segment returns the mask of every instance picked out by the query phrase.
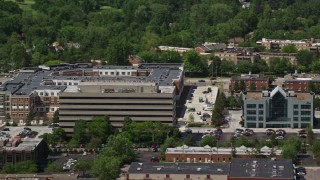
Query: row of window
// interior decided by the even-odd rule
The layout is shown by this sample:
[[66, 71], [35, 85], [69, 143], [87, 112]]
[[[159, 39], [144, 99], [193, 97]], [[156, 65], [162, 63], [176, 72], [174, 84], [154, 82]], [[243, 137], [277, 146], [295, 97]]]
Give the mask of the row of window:
[[[256, 104], [247, 104], [247, 108], [256, 108], [257, 106]], [[261, 109], [265, 106], [262, 104], [258, 104], [258, 106], [259, 109]]]
[[256, 115], [258, 111], [259, 116], [260, 115], [263, 115], [264, 113], [264, 111], [262, 110], [257, 110], [259, 111], [253, 110], [247, 110], [247, 115]]
[[[310, 116], [311, 115], [311, 111], [300, 111], [300, 114], [303, 115], [309, 115]], [[299, 111], [294, 111], [294, 115], [299, 115]]]
[[[311, 109], [311, 105], [301, 105], [301, 109]], [[294, 106], [294, 109], [298, 109], [299, 107], [298, 103], [297, 105], [296, 103]]]
[[[102, 75], [120, 75], [120, 73], [118, 72], [101, 72], [100, 70], [99, 74]], [[126, 76], [124, 75], [130, 76], [131, 74], [131, 72], [121, 72], [121, 75]]]

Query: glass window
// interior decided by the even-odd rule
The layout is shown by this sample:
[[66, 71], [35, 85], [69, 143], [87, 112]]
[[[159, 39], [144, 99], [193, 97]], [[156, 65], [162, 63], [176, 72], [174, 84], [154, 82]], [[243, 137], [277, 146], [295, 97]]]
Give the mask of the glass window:
[[264, 113], [264, 111], [263, 110], [259, 110], [259, 115], [263, 115]]
[[256, 114], [256, 111], [254, 110], [247, 110], [247, 114], [254, 115]]
[[250, 128], [256, 128], [256, 123], [247, 123], [247, 127]]
[[294, 121], [298, 121], [300, 119], [298, 117], [294, 117]]
[[263, 108], [263, 104], [259, 104], [259, 108]]
[[264, 117], [263, 116], [259, 116], [259, 121], [263, 121], [264, 119]]
[[294, 105], [294, 109], [298, 109], [299, 107], [299, 105]]
[[259, 123], [259, 128], [263, 128], [263, 123]]
[[311, 105], [301, 105], [301, 109], [310, 109], [311, 107]]
[[247, 121], [256, 121], [256, 117], [254, 116], [247, 116]]
[[247, 108], [256, 108], [256, 104], [247, 104]]
[[277, 92], [272, 98], [269, 104], [270, 105], [269, 109], [270, 109], [269, 113], [269, 118], [273, 120], [271, 121], [286, 121], [288, 113], [287, 110], [287, 100], [285, 96], [279, 92]]
[[311, 112], [309, 111], [301, 111], [301, 115], [311, 115]]
[[299, 115], [299, 112], [298, 111], [294, 111], [294, 115]]
[[310, 121], [310, 117], [301, 117], [301, 121]]
[[298, 123], [294, 123], [294, 128], [298, 128]]

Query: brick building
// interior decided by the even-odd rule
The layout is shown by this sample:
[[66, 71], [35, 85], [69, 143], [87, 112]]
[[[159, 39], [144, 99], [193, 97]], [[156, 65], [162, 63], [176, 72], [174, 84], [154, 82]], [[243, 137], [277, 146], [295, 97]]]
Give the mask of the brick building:
[[294, 178], [294, 173], [293, 164], [291, 159], [281, 159], [251, 158], [233, 158], [230, 165], [230, 171], [228, 176], [228, 180], [249, 180], [247, 179], [254, 180], [293, 180]]
[[127, 180], [143, 180], [141, 179], [150, 180], [197, 180], [201, 179], [202, 180], [227, 180], [227, 176], [229, 172], [229, 164], [223, 163], [154, 163], [142, 162], [144, 163], [133, 162], [130, 166], [127, 176]]
[[27, 161], [30, 160], [35, 162], [36, 163], [40, 163], [44, 161], [47, 157], [48, 155], [48, 151], [47, 146], [43, 140], [41, 139], [31, 139], [33, 138], [25, 139], [21, 139], [20, 137], [16, 137], [11, 140], [11, 139], [4, 138], [0, 138], [0, 167], [1, 167], [6, 163], [15, 163], [23, 161]]
[[244, 86], [245, 91], [249, 91], [250, 89], [250, 84], [254, 83], [255, 87], [255, 90], [258, 91], [269, 89], [270, 79], [266, 77], [259, 77], [258, 75], [254, 75], [250, 74], [249, 75], [245, 75], [238, 77], [240, 76], [235, 76], [231, 77], [229, 87], [229, 91], [233, 91], [231, 90], [237, 91], [241, 91], [241, 84], [244, 83], [245, 87]]
[[[231, 162], [233, 149], [231, 148], [219, 148], [207, 146], [203, 147], [196, 147], [180, 146], [182, 147], [171, 148], [167, 148], [166, 152], [165, 153], [165, 161], [170, 162], [191, 162], [195, 163], [204, 162], [227, 162], [227, 163]], [[270, 156], [272, 149], [265, 146], [260, 149], [260, 153], [258, 155], [255, 148], [248, 148], [244, 146], [242, 146], [240, 147], [235, 148], [235, 152], [236, 157], [244, 158], [261, 157], [270, 157]], [[281, 151], [281, 150], [274, 149], [274, 153], [275, 157], [280, 157]]]
[[284, 79], [284, 85], [283, 85], [285, 90], [289, 90], [297, 92], [309, 92], [311, 91], [317, 94], [319, 94], [320, 80], [320, 76], [312, 77], [307, 76], [304, 74], [300, 74], [294, 73], [296, 74], [290, 74], [285, 76]]

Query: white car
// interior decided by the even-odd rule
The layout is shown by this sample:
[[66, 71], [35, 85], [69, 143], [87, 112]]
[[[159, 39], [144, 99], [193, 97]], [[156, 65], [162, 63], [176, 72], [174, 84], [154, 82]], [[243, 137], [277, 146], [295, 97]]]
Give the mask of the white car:
[[70, 165], [66, 165], [64, 166], [63, 167], [63, 171], [66, 171], [71, 170], [71, 166]]
[[187, 100], [187, 103], [192, 103], [192, 100]]
[[209, 134], [213, 133], [213, 130], [209, 129], [207, 130], [203, 133]]
[[276, 136], [275, 140], [276, 139], [279, 140], [283, 140], [284, 138], [284, 136]]

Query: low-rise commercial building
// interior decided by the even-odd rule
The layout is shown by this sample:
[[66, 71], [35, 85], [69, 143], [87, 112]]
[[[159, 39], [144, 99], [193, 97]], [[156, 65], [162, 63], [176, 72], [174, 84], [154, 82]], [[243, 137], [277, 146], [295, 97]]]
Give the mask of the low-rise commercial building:
[[233, 158], [230, 165], [230, 171], [228, 176], [228, 180], [249, 180], [247, 179], [254, 180], [293, 180], [294, 178], [294, 173], [293, 164], [291, 159], [277, 159], [257, 158]]
[[[253, 89], [250, 89], [251, 84], [254, 84], [254, 90], [256, 91], [260, 91], [269, 89], [270, 79], [266, 77], [259, 77], [259, 75], [251, 74], [248, 75], [236, 76], [231, 77], [229, 87], [229, 91], [240, 91], [244, 88], [247, 92], [248, 91]], [[242, 87], [243, 86], [245, 87]]]
[[141, 179], [150, 180], [199, 180], [197, 179], [206, 180], [227, 180], [227, 176], [229, 172], [229, 164], [223, 163], [151, 163], [145, 162], [141, 163], [137, 162], [133, 162], [130, 166], [127, 176], [127, 180], [143, 180]]
[[0, 140], [0, 167], [1, 167], [6, 163], [18, 163], [16, 162], [26, 161], [30, 160], [35, 162], [36, 163], [41, 163], [47, 158], [48, 154], [48, 149], [45, 143], [42, 139], [34, 139], [30, 138], [26, 139], [21, 139], [20, 137], [16, 137], [11, 140], [11, 139], [1, 137]]
[[167, 148], [165, 155], [165, 162], [188, 162], [197, 163], [204, 162], [206, 163], [211, 162], [215, 163], [218, 162], [222, 162], [227, 163], [231, 162], [231, 159], [235, 157], [240, 158], [246, 158], [261, 157], [259, 158], [275, 157], [280, 158], [281, 153], [282, 151], [278, 149], [273, 149], [266, 146], [258, 150], [254, 148], [248, 148], [244, 146], [234, 148], [220, 148], [207, 146], [203, 147], [196, 147], [180, 146], [182, 147], [171, 148]]
[[296, 73], [292, 74], [289, 74], [284, 77], [284, 85], [283, 85], [285, 90], [289, 90], [297, 92], [313, 92], [317, 94], [319, 94], [320, 90], [319, 91], [320, 83], [320, 76], [308, 76], [305, 74], [301, 74]]
[[243, 98], [243, 112], [244, 126], [248, 128], [305, 128], [309, 126], [313, 127], [314, 109], [313, 105], [314, 97], [314, 93], [303, 93], [291, 91], [284, 91], [281, 87], [277, 86], [276, 88], [271, 91], [253, 92], [244, 92], [242, 96]]
[[261, 41], [257, 41], [256, 44], [263, 46], [267, 49], [269, 50], [273, 50], [280, 51], [282, 48], [283, 47], [287, 45], [294, 45], [297, 49], [298, 51], [303, 50], [310, 50], [310, 47], [314, 47], [317, 43], [316, 43], [315, 39], [301, 40], [288, 40], [270, 39], [262, 38], [262, 40]]

